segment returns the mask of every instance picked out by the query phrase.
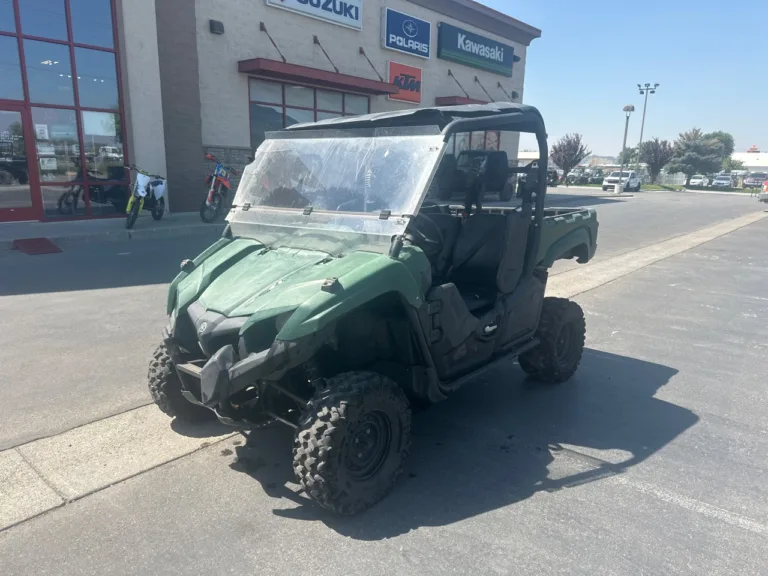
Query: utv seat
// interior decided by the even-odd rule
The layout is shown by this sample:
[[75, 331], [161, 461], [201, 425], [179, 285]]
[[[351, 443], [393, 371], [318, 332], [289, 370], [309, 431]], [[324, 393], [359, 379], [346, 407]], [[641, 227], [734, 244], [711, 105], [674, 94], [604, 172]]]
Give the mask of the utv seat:
[[507, 217], [503, 214], [492, 214], [480, 213], [470, 215], [464, 222], [453, 249], [450, 279], [457, 287], [470, 311], [480, 311], [493, 305], [497, 295], [497, 276], [502, 257], [506, 233]]
[[495, 302], [498, 294], [509, 294], [513, 292], [523, 272], [525, 253], [530, 221], [530, 216], [526, 216], [522, 211], [517, 210], [503, 214], [490, 214], [482, 213], [474, 214], [467, 218], [462, 227], [453, 249], [449, 280], [455, 284], [471, 312], [479, 312], [492, 306]]
[[432, 262], [433, 284], [440, 284], [446, 278], [456, 243], [461, 233], [462, 227], [462, 222], [461, 217], [446, 213], [430, 213], [428, 216], [437, 226], [441, 231], [443, 239], [443, 246], [436, 260]]

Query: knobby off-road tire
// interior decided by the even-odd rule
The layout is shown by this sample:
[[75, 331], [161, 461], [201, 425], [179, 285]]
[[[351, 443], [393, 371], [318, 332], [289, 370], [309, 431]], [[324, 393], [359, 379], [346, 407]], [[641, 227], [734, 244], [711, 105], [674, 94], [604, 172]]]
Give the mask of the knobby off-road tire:
[[159, 198], [156, 202], [151, 212], [152, 217], [155, 221], [159, 221], [163, 218], [165, 211], [165, 202], [164, 198]]
[[295, 473], [307, 494], [320, 505], [337, 513], [350, 515], [360, 512], [376, 503], [388, 493], [401, 473], [410, 449], [411, 412], [405, 394], [394, 382], [379, 374], [368, 372], [352, 372], [332, 377], [327, 383], [327, 388], [317, 394], [303, 418], [294, 440], [293, 465]]
[[543, 382], [556, 384], [567, 381], [576, 371], [583, 355], [586, 328], [583, 311], [577, 303], [561, 298], [544, 298], [540, 322], [536, 335], [540, 342], [538, 346], [520, 356], [518, 360], [522, 369], [534, 378]]
[[172, 363], [165, 344], [161, 344], [155, 351], [149, 365], [148, 376], [148, 384], [150, 393], [154, 401], [161, 411], [170, 416], [185, 422], [199, 422], [213, 418], [213, 412], [201, 406], [193, 404], [186, 399], [182, 394], [181, 382]]

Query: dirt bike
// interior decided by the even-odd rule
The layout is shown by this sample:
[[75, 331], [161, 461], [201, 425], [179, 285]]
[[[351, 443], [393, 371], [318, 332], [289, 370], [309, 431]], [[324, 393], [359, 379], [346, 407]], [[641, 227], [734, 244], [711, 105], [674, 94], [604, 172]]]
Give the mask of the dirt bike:
[[203, 222], [210, 223], [214, 222], [219, 215], [226, 201], [226, 197], [231, 188], [231, 182], [230, 175], [239, 175], [239, 173], [230, 167], [224, 166], [216, 157], [208, 153], [205, 156], [208, 161], [216, 162], [216, 166], [212, 172], [206, 177], [206, 184], [208, 187], [208, 193], [200, 208], [200, 216]]
[[131, 187], [131, 195], [126, 208], [126, 228], [131, 229], [145, 206], [150, 210], [154, 220], [158, 221], [162, 219], [165, 211], [165, 193], [167, 185], [167, 180], [161, 176], [150, 174], [139, 169], [136, 165], [125, 166], [125, 170], [136, 171], [136, 177]]

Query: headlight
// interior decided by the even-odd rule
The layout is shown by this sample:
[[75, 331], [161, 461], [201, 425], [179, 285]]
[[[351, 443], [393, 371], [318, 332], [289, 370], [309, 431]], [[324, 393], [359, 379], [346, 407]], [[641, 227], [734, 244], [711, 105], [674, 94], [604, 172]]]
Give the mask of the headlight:
[[174, 307], [174, 308], [171, 313], [169, 318], [169, 322], [170, 330], [173, 331], [175, 327], [175, 323], [177, 318], [177, 308]]

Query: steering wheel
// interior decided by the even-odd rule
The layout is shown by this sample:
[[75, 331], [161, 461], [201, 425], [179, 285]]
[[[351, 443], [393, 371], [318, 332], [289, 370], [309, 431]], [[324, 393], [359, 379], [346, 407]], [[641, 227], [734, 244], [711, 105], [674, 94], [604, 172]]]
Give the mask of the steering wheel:
[[411, 244], [421, 249], [432, 264], [441, 253], [444, 245], [444, 240], [442, 232], [439, 226], [425, 214], [417, 213], [410, 221], [405, 231], [404, 238]]

